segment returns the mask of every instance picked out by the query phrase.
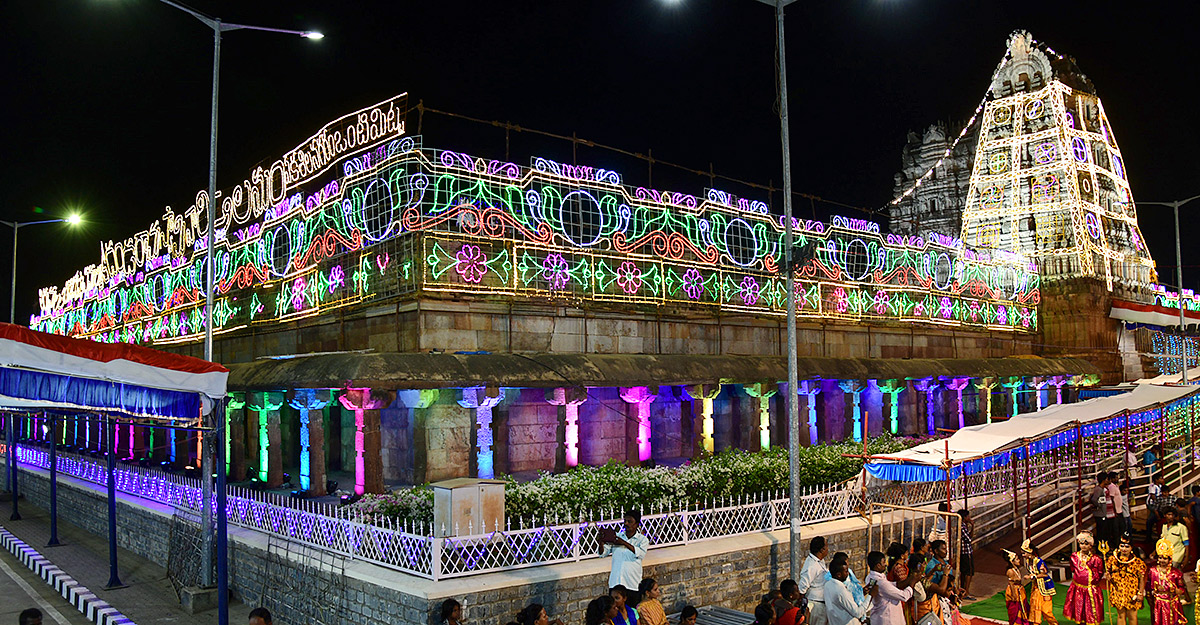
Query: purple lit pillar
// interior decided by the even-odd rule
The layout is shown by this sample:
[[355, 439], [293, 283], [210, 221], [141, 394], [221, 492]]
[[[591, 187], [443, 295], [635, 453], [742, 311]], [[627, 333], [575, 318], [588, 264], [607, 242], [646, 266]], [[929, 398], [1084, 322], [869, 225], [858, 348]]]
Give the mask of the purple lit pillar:
[[561, 387], [547, 390], [545, 395], [547, 403], [558, 407], [557, 413], [555, 472], [562, 472], [579, 464], [579, 406], [587, 400], [587, 390], [583, 387]]
[[969, 384], [971, 378], [961, 377], [956, 377], [945, 381], [945, 389], [956, 392], [956, 401], [958, 429], [965, 428], [965, 422], [963, 402], [963, 391]]
[[[650, 410], [649, 404], [656, 399], [658, 390], [657, 386], [651, 387], [640, 386], [638, 387], [620, 387], [620, 396], [625, 402], [635, 406], [635, 413], [636, 421], [631, 420], [630, 423], [636, 425], [636, 461], [645, 462], [652, 460]], [[632, 461], [634, 456], [627, 452], [627, 459]], [[627, 449], [630, 436], [627, 436]]]
[[[818, 433], [817, 410], [817, 396], [821, 391], [821, 386], [820, 381], [812, 380], [805, 380], [798, 383], [797, 392], [806, 396], [807, 414], [806, 420], [809, 431], [809, 441], [811, 446], [817, 444], [819, 437]], [[798, 423], [795, 427], [799, 427]]]
[[381, 421], [380, 410], [393, 402], [394, 395], [363, 387], [358, 388], [347, 388], [338, 399], [342, 406], [354, 413], [356, 430], [355, 435], [355, 493], [360, 495], [367, 492], [383, 493], [381, 431]]

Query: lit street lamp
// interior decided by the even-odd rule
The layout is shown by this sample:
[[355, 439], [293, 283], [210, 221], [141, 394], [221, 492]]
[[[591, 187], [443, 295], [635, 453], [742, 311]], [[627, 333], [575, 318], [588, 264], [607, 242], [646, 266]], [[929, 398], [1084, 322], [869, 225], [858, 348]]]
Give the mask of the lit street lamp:
[[1185, 330], [1185, 311], [1183, 297], [1182, 266], [1179, 215], [1179, 208], [1193, 200], [1200, 199], [1200, 194], [1186, 199], [1170, 202], [1138, 201], [1136, 205], [1147, 205], [1168, 206], [1173, 208], [1174, 216], [1177, 277], [1177, 286], [1179, 294], [1179, 317], [1181, 364], [1181, 383], [1188, 384], [1188, 376], [1187, 347], [1184, 334]]
[[67, 223], [72, 226], [81, 223], [82, 219], [78, 214], [71, 214], [67, 218], [59, 219], [42, 220], [30, 222], [4, 221], [0, 221], [0, 224], [7, 225], [13, 229], [12, 271], [11, 280], [10, 306], [9, 323], [15, 323], [15, 301], [17, 270], [17, 255], [18, 237], [19, 229], [22, 227], [41, 224], [58, 223]]
[[[207, 260], [205, 272], [205, 320], [204, 359], [212, 361], [213, 294], [214, 283], [214, 241], [215, 219], [220, 48], [223, 31], [252, 30], [296, 35], [312, 40], [322, 39], [324, 34], [314, 31], [304, 31], [228, 23], [170, 0], [159, 1], [187, 13], [212, 29], [214, 35], [208, 191], [206, 245]], [[208, 417], [213, 426], [213, 435], [208, 445], [203, 445], [200, 461], [203, 477], [202, 502], [202, 560], [201, 581], [206, 586], [212, 586], [212, 560], [213, 520], [212, 515], [213, 465], [210, 452], [215, 448], [217, 453], [223, 455], [223, 419], [216, 418], [214, 410]], [[218, 619], [221, 625], [228, 625], [227, 573], [226, 551], [224, 540], [226, 534], [225, 497], [218, 497], [216, 509], [219, 541], [217, 552]], [[217, 487], [223, 491], [225, 480], [224, 470], [220, 470], [217, 479]], [[216, 466], [224, 466], [223, 458], [219, 458]]]

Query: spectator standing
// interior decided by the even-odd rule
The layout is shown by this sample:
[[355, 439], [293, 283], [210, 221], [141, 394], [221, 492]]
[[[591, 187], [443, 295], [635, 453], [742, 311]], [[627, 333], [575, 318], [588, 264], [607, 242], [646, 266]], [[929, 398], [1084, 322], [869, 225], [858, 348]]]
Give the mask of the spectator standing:
[[1102, 538], [1107, 544], [1110, 550], [1115, 550], [1118, 545], [1122, 532], [1123, 520], [1123, 508], [1124, 504], [1118, 483], [1118, 474], [1114, 472], [1108, 472], [1108, 483], [1106, 487], [1106, 506], [1105, 510], [1107, 534]]
[[661, 590], [657, 582], [652, 578], [645, 578], [639, 585], [638, 590], [642, 598], [637, 607], [639, 623], [643, 625], [667, 625], [665, 611], [660, 601]]
[[944, 612], [942, 605], [942, 598], [949, 599], [952, 594], [953, 576], [947, 560], [948, 554], [948, 547], [946, 541], [938, 539], [931, 543], [931, 549], [932, 557], [925, 566], [925, 577], [924, 588], [927, 598], [916, 606], [915, 620], [920, 621], [926, 614], [933, 613], [943, 620], [948, 616]]
[[885, 554], [875, 551], [868, 554], [867, 560], [870, 571], [867, 576], [867, 586], [874, 585], [876, 589], [870, 608], [870, 625], [905, 625], [903, 604], [912, 598], [912, 587], [901, 589], [893, 582], [889, 580], [886, 574], [888, 568]]
[[[949, 539], [948, 532], [948, 518], [945, 514], [949, 512], [949, 505], [943, 502], [938, 504], [938, 510], [940, 514], [936, 515], [934, 528], [929, 535], [929, 543], [939, 540], [947, 541]], [[914, 544], [914, 552], [918, 550]]]
[[1121, 483], [1119, 490], [1121, 495], [1122, 507], [1122, 536], [1128, 535], [1132, 535], [1133, 530], [1131, 512], [1131, 508], [1133, 504], [1129, 489], [1130, 485], [1128, 480]]
[[809, 610], [809, 624], [814, 625], [827, 625], [824, 585], [825, 575], [828, 572], [824, 560], [828, 554], [825, 536], [816, 536], [810, 542], [810, 553], [802, 566], [798, 589], [807, 602]]
[[861, 625], [862, 621], [866, 616], [867, 610], [866, 601], [856, 602], [845, 582], [849, 574], [848, 560], [835, 559], [830, 566], [830, 578], [824, 582], [824, 592], [826, 613], [828, 625]]
[[1191, 514], [1193, 521], [1200, 522], [1200, 484], [1192, 486], [1192, 496], [1188, 501]]
[[1160, 473], [1163, 451], [1160, 444], [1155, 444], [1143, 454], [1143, 466], [1146, 473], [1153, 478]]
[[970, 600], [975, 599], [970, 594], [971, 583], [975, 572], [973, 556], [973, 544], [974, 522], [971, 518], [969, 509], [964, 508], [959, 511], [961, 518], [960, 524], [961, 528], [959, 571], [961, 579], [961, 591], [964, 598]]
[[620, 586], [627, 588], [637, 588], [643, 578], [643, 560], [648, 548], [648, 540], [639, 530], [641, 515], [640, 510], [632, 509], [625, 513], [623, 520], [624, 525], [621, 531], [614, 534], [611, 530], [602, 530], [600, 538], [602, 543], [601, 557], [612, 557], [612, 565], [608, 584], [609, 588]]
[[[844, 583], [851, 594], [856, 603], [860, 603], [864, 601], [865, 591], [863, 583], [859, 581], [851, 568], [849, 568], [847, 577]], [[830, 572], [833, 568], [833, 564], [840, 561], [849, 564], [849, 557], [847, 553], [843, 552], [836, 552], [831, 559], [829, 568]], [[832, 578], [832, 573], [827, 571], [824, 582]]]
[[1161, 474], [1157, 474], [1153, 476], [1148, 489], [1147, 504], [1147, 512], [1146, 531], [1148, 539], [1153, 542], [1160, 534], [1159, 525], [1159, 511], [1163, 506], [1166, 494], [1164, 486], [1165, 482], [1165, 477]]
[[1108, 500], [1107, 499], [1108, 473], [1101, 470], [1096, 476], [1096, 483], [1091, 491], [1089, 498], [1089, 502], [1094, 520], [1097, 535], [1102, 536], [1107, 536], [1107, 518], [1106, 513]]
[[[1173, 551], [1170, 564], [1176, 569], [1180, 569], [1187, 556], [1189, 537], [1187, 526], [1176, 518], [1176, 508], [1164, 508], [1161, 513], [1164, 521], [1160, 539], [1166, 541], [1171, 547]], [[1162, 557], [1160, 552], [1159, 557]]]

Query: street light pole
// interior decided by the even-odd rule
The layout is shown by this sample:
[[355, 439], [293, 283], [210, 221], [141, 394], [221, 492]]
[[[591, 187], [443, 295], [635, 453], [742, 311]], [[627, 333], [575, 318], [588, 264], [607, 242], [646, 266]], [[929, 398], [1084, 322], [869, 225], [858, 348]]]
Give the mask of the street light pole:
[[789, 552], [790, 573], [792, 579], [799, 579], [804, 557], [800, 540], [800, 519], [798, 502], [800, 497], [798, 456], [800, 448], [798, 382], [798, 364], [796, 328], [796, 306], [793, 257], [792, 190], [786, 71], [784, 8], [796, 0], [758, 0], [775, 7], [776, 19], [777, 71], [783, 176], [784, 262], [783, 267], [786, 274], [787, 308], [786, 322], [787, 330], [788, 408], [787, 412], [788, 426], [790, 517]]
[[33, 225], [65, 222], [74, 225], [81, 221], [77, 215], [72, 215], [71, 217], [63, 219], [58, 219], [44, 220], [29, 222], [5, 221], [0, 221], [0, 224], [10, 226], [13, 230], [10, 306], [9, 323], [15, 323], [15, 300], [17, 273], [17, 261], [18, 233], [20, 227]]
[[1185, 311], [1183, 299], [1182, 263], [1181, 252], [1181, 237], [1179, 219], [1179, 208], [1193, 200], [1200, 199], [1200, 194], [1186, 199], [1170, 202], [1136, 202], [1140, 205], [1149, 205], [1168, 206], [1173, 209], [1175, 230], [1175, 247], [1176, 255], [1178, 299], [1181, 360], [1181, 384], [1188, 384], [1187, 343], [1185, 333]]
[[[324, 38], [320, 32], [282, 29], [224, 22], [219, 19], [199, 12], [171, 0], [159, 0], [163, 3], [187, 13], [213, 30], [214, 39], [211, 101], [210, 150], [206, 214], [207, 224], [205, 240], [206, 259], [205, 276], [205, 332], [203, 354], [205, 360], [212, 361], [214, 271], [216, 183], [219, 87], [220, 49], [223, 31], [252, 30], [295, 35], [314, 40]], [[222, 445], [221, 440], [209, 440], [207, 444], [201, 444], [202, 498], [202, 525], [201, 582], [206, 587], [213, 586], [213, 512], [212, 507], [213, 485], [213, 447]], [[218, 576], [216, 582], [218, 594], [218, 618], [221, 625], [228, 624], [227, 581], [224, 576]], [[226, 520], [223, 515], [216, 520], [218, 539], [217, 568], [224, 571]], [[215, 410], [206, 417], [208, 428], [200, 430], [202, 442], [205, 432], [218, 432], [214, 423], [218, 417]]]

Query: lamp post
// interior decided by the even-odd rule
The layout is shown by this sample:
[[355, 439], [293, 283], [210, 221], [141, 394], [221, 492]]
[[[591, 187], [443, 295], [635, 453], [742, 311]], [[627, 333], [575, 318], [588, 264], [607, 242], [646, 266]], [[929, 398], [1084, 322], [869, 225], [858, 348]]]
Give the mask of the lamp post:
[[[214, 37], [211, 103], [210, 150], [206, 215], [207, 221], [205, 250], [207, 255], [205, 274], [205, 322], [204, 359], [212, 361], [213, 291], [214, 285], [214, 241], [215, 219], [220, 47], [223, 32], [238, 30], [252, 30], [294, 35], [314, 40], [322, 39], [324, 35], [315, 31], [305, 31], [228, 23], [170, 0], [159, 1], [187, 13], [211, 29]], [[200, 461], [203, 477], [202, 502], [202, 561], [201, 581], [206, 586], [212, 586], [213, 519], [212, 514], [213, 465], [211, 452], [214, 446], [223, 447], [223, 440], [214, 440], [203, 446]], [[218, 573], [217, 579], [219, 624], [228, 624], [227, 576]], [[222, 514], [217, 520], [217, 569], [225, 571], [225, 552], [226, 520]], [[215, 422], [211, 411], [206, 421]], [[221, 429], [211, 431], [224, 435]]]
[[1177, 272], [1177, 285], [1179, 292], [1179, 318], [1181, 361], [1181, 383], [1188, 384], [1187, 344], [1185, 334], [1185, 311], [1183, 299], [1182, 267], [1181, 250], [1181, 238], [1179, 220], [1179, 208], [1193, 200], [1200, 199], [1200, 194], [1186, 199], [1169, 202], [1157, 202], [1151, 201], [1137, 202], [1138, 205], [1148, 205], [1167, 206], [1173, 208], [1175, 232], [1175, 244]]
[[800, 519], [798, 501], [800, 497], [798, 453], [800, 447], [798, 381], [798, 359], [796, 341], [796, 307], [793, 256], [792, 190], [788, 117], [788, 96], [786, 79], [784, 13], [784, 8], [796, 0], [758, 0], [775, 8], [779, 108], [781, 141], [782, 147], [784, 244], [785, 256], [783, 266], [786, 273], [787, 311], [786, 319], [787, 337], [788, 400], [787, 405], [789, 461], [790, 512], [789, 556], [791, 579], [799, 579], [804, 556], [800, 541]]
[[72, 214], [68, 217], [63, 219], [57, 219], [43, 220], [28, 222], [6, 221], [0, 221], [0, 224], [7, 225], [13, 229], [12, 262], [10, 305], [9, 323], [15, 323], [15, 300], [17, 273], [17, 260], [18, 234], [21, 227], [41, 224], [58, 223], [67, 223], [73, 226], [79, 224], [82, 220], [79, 215]]

